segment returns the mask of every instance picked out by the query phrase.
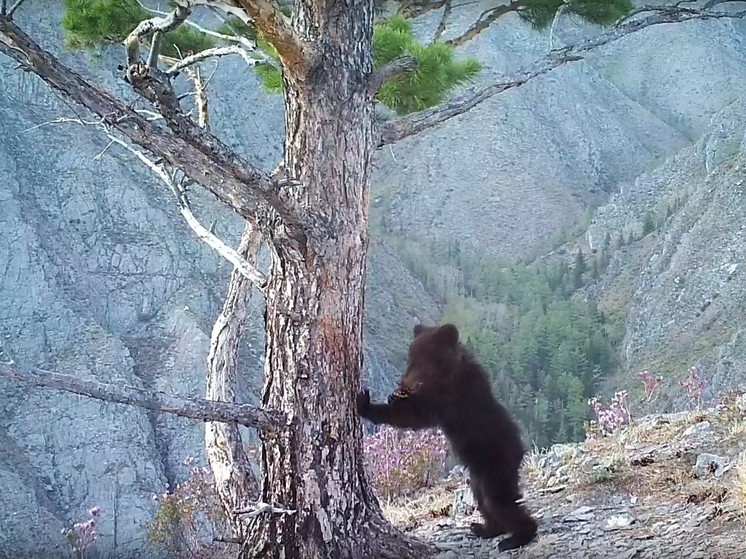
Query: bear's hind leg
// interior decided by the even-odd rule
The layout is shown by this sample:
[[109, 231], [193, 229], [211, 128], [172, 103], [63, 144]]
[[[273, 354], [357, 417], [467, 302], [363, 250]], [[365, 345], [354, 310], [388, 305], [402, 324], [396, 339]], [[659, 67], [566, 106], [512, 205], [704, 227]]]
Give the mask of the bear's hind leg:
[[522, 497], [516, 480], [503, 480], [502, 484], [494, 485], [495, 480], [489, 480], [489, 484], [483, 487], [486, 508], [491, 512], [491, 516], [496, 519], [496, 523], [504, 528], [503, 532], [512, 534], [499, 542], [498, 550], [502, 552], [522, 547], [532, 542], [536, 537], [538, 530], [538, 523], [524, 506], [515, 502]]
[[519, 548], [529, 544], [535, 539], [538, 531], [538, 523], [522, 505], [513, 504], [512, 506], [505, 506], [499, 507], [500, 515], [504, 520], [511, 535], [499, 542], [498, 549], [500, 552]]
[[490, 506], [489, 500], [486, 497], [483, 484], [476, 476], [470, 474], [470, 486], [479, 511], [484, 519], [484, 523], [475, 522], [471, 524], [471, 530], [474, 535], [480, 538], [489, 539], [502, 535], [508, 532], [504, 525], [499, 519], [496, 512]]

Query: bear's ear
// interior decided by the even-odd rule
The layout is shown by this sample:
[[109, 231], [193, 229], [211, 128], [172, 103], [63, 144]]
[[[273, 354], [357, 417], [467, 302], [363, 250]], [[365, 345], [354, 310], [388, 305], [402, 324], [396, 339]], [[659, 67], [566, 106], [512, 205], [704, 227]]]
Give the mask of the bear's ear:
[[455, 325], [451, 324], [443, 324], [437, 331], [435, 336], [438, 341], [450, 347], [454, 347], [458, 344], [459, 338], [459, 332]]
[[427, 328], [427, 327], [422, 324], [416, 324], [413, 329], [413, 333], [414, 337], [416, 337], [423, 333]]

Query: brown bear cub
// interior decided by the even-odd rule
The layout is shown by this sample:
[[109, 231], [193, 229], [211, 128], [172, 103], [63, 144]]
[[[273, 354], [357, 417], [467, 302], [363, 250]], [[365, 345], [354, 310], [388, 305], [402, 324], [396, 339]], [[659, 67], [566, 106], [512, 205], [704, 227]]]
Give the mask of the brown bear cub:
[[499, 543], [498, 550], [504, 551], [525, 546], [536, 538], [538, 524], [524, 507], [515, 502], [522, 498], [519, 486], [519, 471], [525, 450], [519, 429], [504, 406], [495, 399], [485, 369], [459, 341], [459, 332], [453, 324], [430, 327], [420, 325], [414, 326], [414, 338], [410, 346], [407, 369], [400, 381], [398, 389], [390, 395], [386, 404], [371, 403], [367, 389], [358, 394], [356, 403], [359, 415], [377, 424], [382, 423], [401, 428], [420, 429], [439, 427], [448, 439], [455, 455], [469, 471], [471, 488], [484, 523], [472, 523], [472, 532], [480, 538], [491, 538], [505, 534], [512, 534]]

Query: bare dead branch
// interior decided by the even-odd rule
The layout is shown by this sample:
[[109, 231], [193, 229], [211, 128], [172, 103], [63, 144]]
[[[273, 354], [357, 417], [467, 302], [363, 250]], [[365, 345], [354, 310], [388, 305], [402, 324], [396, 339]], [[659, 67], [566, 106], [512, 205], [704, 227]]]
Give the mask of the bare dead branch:
[[239, 515], [245, 515], [249, 518], [257, 516], [264, 513], [277, 514], [293, 514], [297, 512], [295, 509], [289, 509], [283, 506], [272, 505], [259, 501], [253, 505], [254, 506], [234, 510], [232, 514]]
[[[26, 1], [24, 0], [18, 0], [6, 11], [8, 12], [3, 11], [2, 13], [7, 16], [8, 20], [12, 18], [16, 10], [20, 8], [20, 6]], [[3, 0], [3, 8], [5, 8], [6, 4], [6, 0]]]
[[554, 15], [552, 23], [549, 30], [549, 49], [550, 51], [554, 49], [554, 38], [556, 27], [561, 15], [567, 6], [568, 5], [567, 0], [563, 0], [563, 2], [557, 10]]
[[[254, 58], [259, 59], [260, 63], [278, 67], [277, 62], [272, 58], [259, 49], [255, 42], [245, 37], [238, 34], [228, 35], [204, 27], [194, 22], [190, 19], [186, 19], [183, 23], [188, 26], [202, 33], [221, 40], [241, 45], [245, 50], [244, 52], [236, 52], [243, 56], [246, 51], [251, 53], [253, 57], [249, 57], [255, 65]], [[245, 23], [250, 23], [248, 16], [241, 8], [235, 7], [231, 10], [228, 10], [229, 6], [220, 5], [216, 5], [207, 0], [203, 2], [196, 0], [191, 3], [194, 5], [207, 5], [213, 9], [219, 16], [219, 8], [227, 9], [232, 15], [235, 11]], [[170, 12], [165, 12], [143, 5], [140, 1], [140, 5], [146, 10], [161, 16], [168, 16]], [[211, 56], [222, 56], [219, 54], [214, 54]], [[225, 23], [226, 19], [220, 18]]]
[[[393, 143], [433, 127], [464, 113], [486, 100], [496, 95], [521, 86], [531, 80], [567, 63], [582, 60], [587, 53], [599, 47], [616, 41], [630, 34], [655, 25], [722, 18], [744, 18], [746, 11], [716, 12], [672, 6], [667, 7], [651, 7], [644, 10], [653, 14], [639, 19], [625, 18], [614, 26], [596, 36], [576, 44], [552, 50], [545, 56], [517, 73], [509, 79], [484, 86], [476, 86], [469, 88], [465, 94], [432, 108], [390, 121], [381, 126], [378, 147]], [[710, 0], [719, 3], [726, 3], [733, 0]]]
[[127, 64], [128, 68], [135, 68], [141, 61], [139, 57], [139, 50], [140, 40], [151, 35], [155, 35], [152, 42], [151, 49], [148, 59], [148, 68], [155, 68], [157, 61], [158, 50], [160, 41], [160, 36], [175, 29], [179, 26], [187, 19], [191, 12], [191, 8], [188, 3], [180, 2], [176, 1], [174, 10], [167, 15], [162, 17], [154, 17], [140, 22], [137, 26], [128, 36], [124, 42], [127, 52]]
[[221, 11], [227, 14], [232, 15], [240, 19], [244, 24], [251, 24], [253, 23], [246, 11], [238, 3], [231, 0], [190, 0], [193, 6], [201, 5], [220, 10]]
[[285, 69], [292, 73], [301, 72], [307, 69], [311, 62], [311, 46], [295, 33], [285, 15], [276, 8], [270, 0], [235, 0], [247, 13], [253, 24], [265, 39], [276, 49]]
[[501, 17], [509, 13], [517, 11], [524, 5], [525, 0], [514, 0], [508, 4], [495, 7], [487, 10], [482, 13], [474, 24], [473, 24], [462, 34], [457, 37], [446, 41], [446, 44], [454, 47], [462, 45], [471, 40], [489, 27]]
[[243, 58], [247, 65], [252, 66], [262, 63], [264, 63], [264, 59], [253, 58], [248, 51], [236, 45], [231, 45], [224, 47], [215, 47], [204, 50], [186, 57], [172, 65], [165, 73], [168, 75], [173, 75], [190, 66], [209, 58], [215, 58], [235, 54]]
[[[231, 274], [222, 309], [213, 325], [207, 361], [206, 398], [215, 401], [235, 401], [242, 369], [239, 356], [244, 330], [248, 321], [252, 284], [235, 269]], [[207, 458], [213, 472], [215, 488], [223, 508], [227, 512], [232, 534], [243, 541], [247, 535], [245, 524], [231, 511], [242, 508], [259, 494], [260, 486], [253, 473], [250, 460], [237, 425], [208, 422], [205, 426], [205, 445]], [[256, 266], [258, 254], [263, 240], [255, 223], [247, 219], [237, 251], [239, 255], [251, 265]]]
[[221, 240], [209, 230], [202, 225], [194, 215], [185, 193], [183, 186], [175, 176], [170, 176], [165, 170], [150, 159], [141, 151], [113, 135], [107, 134], [110, 141], [123, 147], [138, 158], [142, 162], [172, 190], [176, 197], [180, 212], [192, 229], [202, 241], [212, 248], [233, 265], [235, 269], [255, 285], [262, 293], [267, 283], [267, 277], [253, 266], [236, 251]]
[[423, 2], [405, 1], [396, 12], [407, 18], [416, 18], [426, 13], [440, 8], [444, 6], [447, 0], [436, 0], [427, 3]]
[[433, 42], [439, 41], [445, 31], [447, 26], [447, 22], [452, 10], [452, 0], [445, 0], [443, 13], [439, 24], [434, 34], [433, 38]]
[[160, 48], [161, 40], [162, 35], [161, 32], [154, 32], [151, 41], [151, 47], [148, 56], [147, 62], [147, 66], [152, 69], [157, 68], [158, 57], [160, 52]]
[[190, 119], [181, 115], [174, 115], [167, 110], [160, 111], [172, 130], [162, 128], [107, 92], [94, 86], [43, 49], [11, 21], [0, 17], [0, 51], [19, 63], [22, 68], [37, 75], [49, 85], [100, 117], [102, 122], [124, 134], [129, 140], [187, 174], [193, 180], [205, 188], [243, 217], [250, 219], [267, 210], [274, 211], [285, 223], [293, 242], [305, 242], [306, 233], [304, 224], [296, 210], [287, 206], [279, 196], [275, 183], [267, 174], [247, 162], [213, 135], [202, 130]]
[[[644, 13], [659, 12], [667, 13], [673, 11], [677, 11], [710, 14], [712, 18], [723, 17], [728, 17], [725, 12], [712, 12], [711, 9], [719, 5], [740, 3], [744, 0], [709, 0], [700, 7], [693, 7], [683, 6], [683, 4], [691, 4], [699, 2], [701, 0], [678, 0], [674, 4], [670, 5], [665, 4], [661, 5], [643, 5], [631, 11], [616, 22], [616, 26], [633, 19], [637, 16]], [[732, 17], [741, 17], [737, 15]]]
[[229, 423], [235, 423], [265, 431], [273, 431], [283, 425], [285, 418], [280, 412], [260, 409], [250, 405], [178, 397], [169, 395], [161, 391], [151, 391], [120, 384], [109, 384], [31, 367], [25, 367], [12, 363], [0, 362], [0, 376], [36, 386], [53, 389], [85, 396], [99, 400], [130, 405], [164, 413], [206, 421], [215, 421]]
[[396, 76], [412, 72], [417, 69], [419, 63], [413, 56], [402, 56], [388, 63], [370, 75], [368, 86], [368, 91], [370, 95], [375, 95], [384, 83], [390, 79]]
[[199, 66], [193, 67], [189, 66], [184, 69], [187, 75], [194, 85], [195, 95], [195, 103], [198, 113], [198, 125], [200, 128], [207, 129], [209, 128], [209, 118], [208, 103], [206, 91], [206, 86], [202, 78], [201, 71]]

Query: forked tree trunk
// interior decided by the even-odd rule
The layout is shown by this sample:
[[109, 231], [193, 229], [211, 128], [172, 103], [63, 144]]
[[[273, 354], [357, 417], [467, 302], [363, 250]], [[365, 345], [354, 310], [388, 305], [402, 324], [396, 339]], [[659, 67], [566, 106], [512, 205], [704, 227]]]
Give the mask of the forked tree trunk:
[[323, 47], [322, 62], [306, 76], [285, 76], [286, 122], [285, 163], [288, 174], [304, 185], [283, 188], [282, 196], [293, 200], [318, 222], [326, 223], [334, 236], [308, 247], [305, 253], [274, 250], [267, 291], [264, 406], [287, 413], [292, 424], [278, 433], [262, 435], [263, 501], [298, 510], [294, 515], [259, 516], [249, 529], [249, 540], [242, 550], [242, 558], [327, 559], [389, 557], [398, 559], [427, 557], [427, 547], [408, 538], [386, 522], [365, 477], [360, 433], [361, 425], [354, 408], [355, 393], [360, 389], [365, 268], [368, 241], [367, 220], [373, 138], [372, 103], [365, 83], [371, 71], [372, 0], [333, 2], [298, 0], [293, 25], [302, 37], [319, 37]]
[[[232, 511], [246, 507], [258, 497], [258, 485], [245, 450], [237, 423], [206, 422], [205, 427], [206, 454], [215, 479], [216, 492], [226, 513], [233, 537], [245, 538], [244, 525], [239, 518], [233, 515]], [[239, 372], [239, 349], [246, 320], [247, 308], [252, 286], [251, 282], [236, 270], [233, 270], [222, 311], [218, 317], [213, 328], [207, 366], [206, 399], [218, 401], [236, 402], [235, 394]], [[262, 237], [251, 222], [247, 221], [238, 250], [239, 254], [252, 264], [256, 264], [256, 256]]]

